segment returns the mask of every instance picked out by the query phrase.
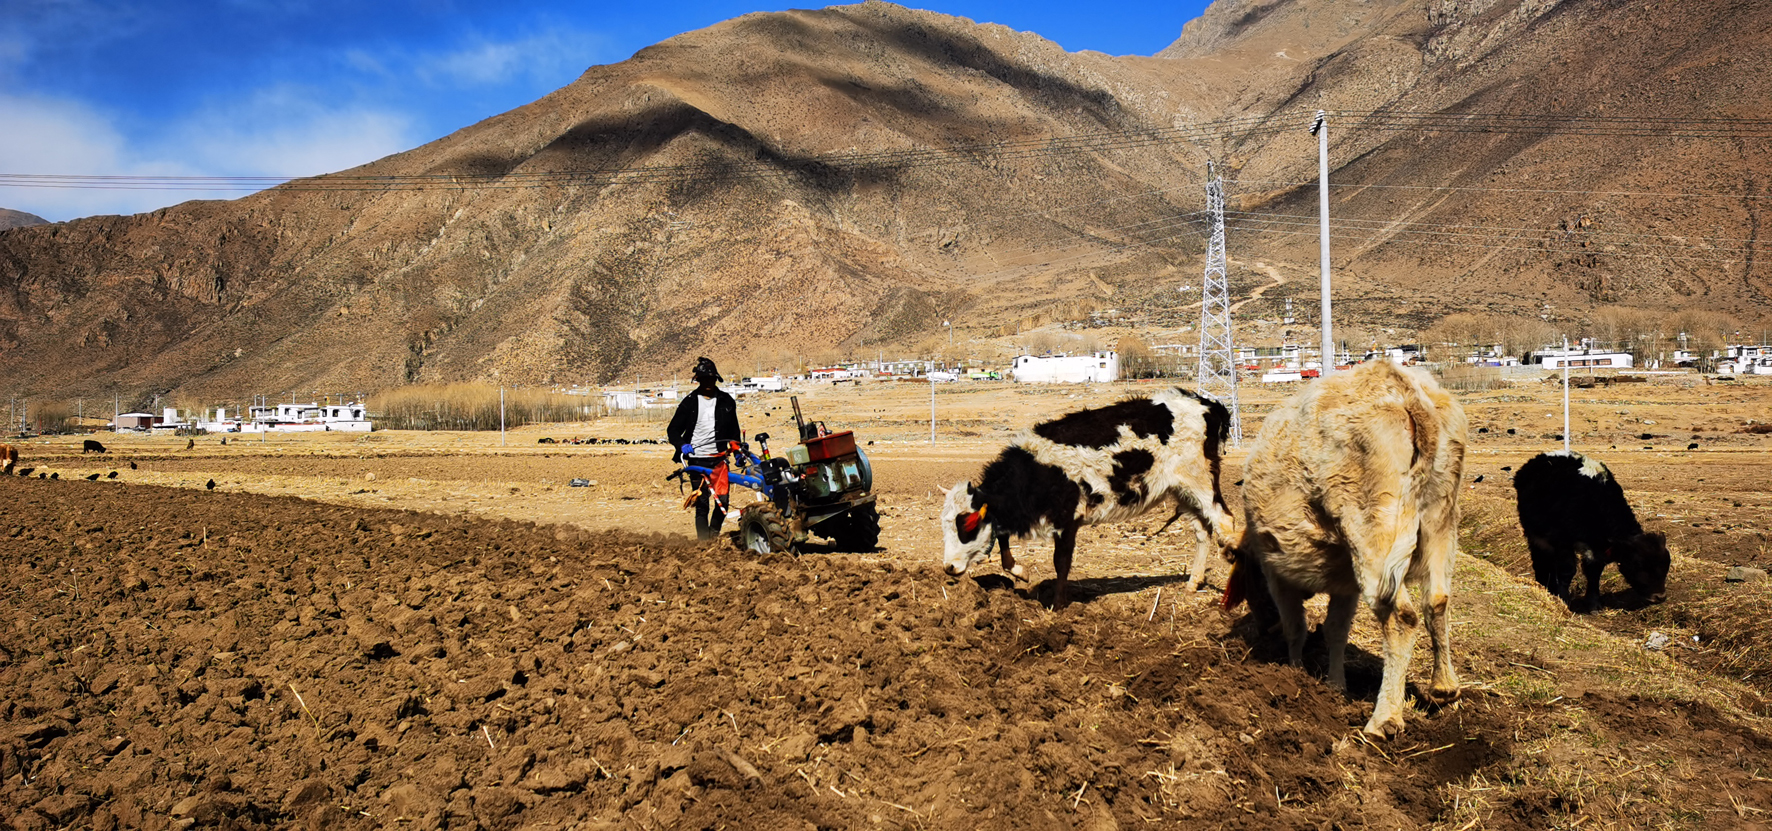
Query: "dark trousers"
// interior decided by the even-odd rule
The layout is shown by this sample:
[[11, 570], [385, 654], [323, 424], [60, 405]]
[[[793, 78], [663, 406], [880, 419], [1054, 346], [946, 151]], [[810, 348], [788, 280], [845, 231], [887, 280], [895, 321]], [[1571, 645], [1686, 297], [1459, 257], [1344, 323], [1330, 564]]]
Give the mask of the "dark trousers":
[[[718, 497], [713, 494], [711, 476], [690, 472], [690, 486], [698, 491], [695, 504], [695, 515], [697, 538], [701, 540], [712, 540], [718, 536], [729, 505], [729, 497]], [[723, 457], [691, 457], [686, 457], [686, 464], [713, 469], [723, 462]]]

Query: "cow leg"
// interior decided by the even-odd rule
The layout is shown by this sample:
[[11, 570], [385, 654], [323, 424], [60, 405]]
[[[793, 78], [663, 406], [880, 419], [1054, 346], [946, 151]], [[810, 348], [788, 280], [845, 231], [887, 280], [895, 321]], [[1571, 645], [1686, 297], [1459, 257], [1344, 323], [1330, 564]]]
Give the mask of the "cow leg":
[[1359, 601], [1358, 594], [1331, 595], [1322, 629], [1328, 652], [1328, 664], [1327, 681], [1330, 686], [1345, 693], [1347, 689], [1345, 670], [1346, 647]]
[[1560, 587], [1557, 582], [1557, 564], [1559, 560], [1557, 549], [1548, 540], [1528, 535], [1527, 541], [1532, 563], [1535, 580], [1548, 591], [1561, 598], [1567, 596], [1567, 580]]
[[1307, 635], [1303, 606], [1306, 593], [1277, 576], [1269, 573], [1267, 581], [1270, 595], [1274, 600], [1280, 619], [1283, 633], [1287, 643], [1289, 663], [1295, 667], [1303, 667], [1303, 650]]
[[1025, 569], [1015, 561], [1011, 551], [1009, 536], [1001, 536], [996, 539], [1001, 550], [1001, 563], [1004, 570], [1020, 581], [1026, 581]]
[[1222, 558], [1229, 562], [1231, 558], [1230, 552], [1235, 548], [1238, 542], [1239, 531], [1234, 518], [1224, 507], [1221, 500], [1216, 499], [1204, 505], [1204, 509], [1196, 515], [1203, 529], [1213, 543], [1217, 545]]
[[1580, 563], [1586, 579], [1585, 595], [1579, 605], [1579, 611], [1591, 613], [1600, 607], [1600, 587], [1602, 575], [1607, 562], [1586, 545], [1579, 545]]
[[1374, 711], [1363, 732], [1374, 738], [1386, 739], [1401, 733], [1405, 727], [1403, 717], [1407, 671], [1417, 635], [1418, 613], [1406, 589], [1399, 585], [1394, 598], [1379, 598], [1373, 604], [1383, 638], [1384, 659], [1383, 678]]
[[1078, 527], [1073, 525], [1060, 529], [1055, 539], [1053, 556], [1056, 578], [1053, 608], [1056, 612], [1062, 610], [1068, 605], [1068, 576], [1072, 562]]
[[1208, 559], [1211, 552], [1211, 538], [1204, 521], [1195, 524], [1196, 549], [1194, 558], [1190, 568], [1188, 581], [1186, 587], [1188, 591], [1198, 591], [1205, 577], [1208, 565]]
[[[1393, 499], [1380, 499], [1369, 514], [1356, 508], [1338, 511], [1361, 593], [1376, 615], [1383, 638], [1383, 678], [1373, 715], [1363, 731], [1370, 736], [1384, 739], [1401, 732], [1404, 726], [1403, 711], [1406, 679], [1420, 617], [1405, 585], [1406, 575], [1420, 543], [1420, 517], [1414, 504]], [[1398, 482], [1396, 493], [1406, 491]]]
[[1433, 653], [1432, 675], [1426, 695], [1433, 702], [1443, 704], [1455, 700], [1460, 694], [1458, 677], [1452, 664], [1448, 614], [1451, 590], [1452, 573], [1457, 553], [1457, 522], [1455, 512], [1435, 512], [1424, 515], [1420, 533], [1420, 555], [1427, 570], [1418, 588], [1424, 604], [1422, 610]]

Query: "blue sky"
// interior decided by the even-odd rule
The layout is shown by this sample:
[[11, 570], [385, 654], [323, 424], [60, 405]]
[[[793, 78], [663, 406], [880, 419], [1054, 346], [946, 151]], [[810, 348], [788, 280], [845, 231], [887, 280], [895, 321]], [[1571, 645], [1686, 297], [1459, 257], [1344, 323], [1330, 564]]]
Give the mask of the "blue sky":
[[[749, 12], [815, 6], [809, 3], [768, 5], [720, 0], [641, 3], [541, 0], [0, 0], [0, 173], [187, 176], [297, 176], [340, 170], [421, 144], [567, 85], [591, 65], [619, 62], [649, 44]], [[1207, 0], [1103, 0], [1083, 4], [1053, 0], [934, 0], [910, 5], [1039, 33], [1072, 51], [1090, 49], [1115, 54], [1152, 54], [1175, 40], [1184, 23], [1202, 13]], [[0, 205], [58, 221], [86, 215], [147, 211], [187, 199], [235, 196], [239, 194], [0, 186]]]

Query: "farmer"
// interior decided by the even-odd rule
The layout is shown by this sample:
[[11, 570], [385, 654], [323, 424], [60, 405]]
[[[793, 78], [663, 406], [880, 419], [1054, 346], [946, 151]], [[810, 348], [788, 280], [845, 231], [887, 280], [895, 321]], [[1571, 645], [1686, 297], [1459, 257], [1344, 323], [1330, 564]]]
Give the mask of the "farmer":
[[716, 386], [722, 379], [714, 362], [701, 356], [692, 371], [698, 387], [681, 402], [667, 429], [667, 438], [673, 448], [673, 461], [715, 470], [712, 476], [691, 472], [690, 484], [694, 491], [697, 539], [708, 540], [717, 537], [729, 504], [725, 454], [730, 442], [741, 439], [735, 400]]

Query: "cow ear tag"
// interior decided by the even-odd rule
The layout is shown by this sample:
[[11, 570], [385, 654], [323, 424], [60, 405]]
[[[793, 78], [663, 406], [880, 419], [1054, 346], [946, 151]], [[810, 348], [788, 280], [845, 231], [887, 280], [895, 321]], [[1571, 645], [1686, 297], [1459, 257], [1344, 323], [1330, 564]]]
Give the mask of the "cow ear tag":
[[972, 513], [966, 516], [964, 520], [964, 530], [969, 534], [975, 532], [984, 516], [987, 505]]

